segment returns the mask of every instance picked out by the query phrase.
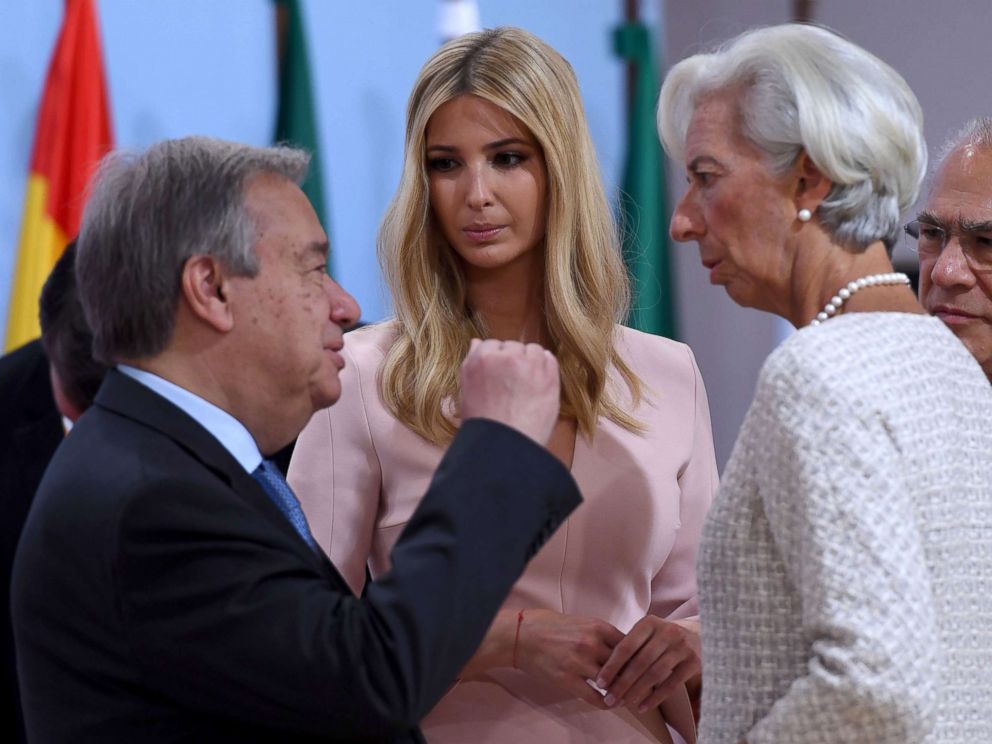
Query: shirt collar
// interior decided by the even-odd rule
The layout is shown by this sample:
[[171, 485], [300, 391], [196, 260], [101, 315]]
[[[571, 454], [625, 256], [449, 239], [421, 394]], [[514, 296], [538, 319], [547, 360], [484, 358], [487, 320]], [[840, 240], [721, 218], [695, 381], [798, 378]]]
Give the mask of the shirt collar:
[[222, 444], [246, 471], [250, 474], [258, 467], [262, 460], [262, 456], [252, 436], [242, 423], [225, 411], [195, 394], [155, 374], [123, 364], [118, 364], [119, 371], [152, 390], [185, 412], [202, 426]]

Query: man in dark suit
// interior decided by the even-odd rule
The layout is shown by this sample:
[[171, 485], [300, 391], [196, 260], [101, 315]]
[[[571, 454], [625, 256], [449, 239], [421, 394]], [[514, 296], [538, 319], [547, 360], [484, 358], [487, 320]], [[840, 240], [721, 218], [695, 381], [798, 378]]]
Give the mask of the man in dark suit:
[[107, 368], [93, 359], [91, 353], [92, 340], [76, 290], [74, 271], [75, 242], [69, 244], [56, 262], [43, 287], [39, 302], [42, 337], [0, 359], [0, 526], [0, 569], [3, 579], [3, 599], [0, 603], [0, 645], [3, 655], [3, 676], [0, 685], [0, 717], [4, 741], [25, 742], [16, 676], [14, 648], [10, 617], [9, 588], [15, 548], [42, 475], [64, 435], [64, 422], [74, 422], [91, 404]]
[[35, 340], [0, 358], [0, 566], [4, 590], [0, 605], [0, 650], [2, 654], [3, 671], [0, 680], [0, 718], [5, 741], [24, 742], [16, 679], [12, 630], [10, 625], [9, 584], [15, 548], [33, 498], [46, 466], [63, 437], [63, 425], [53, 398], [49, 375], [49, 364], [39, 340]]
[[558, 414], [558, 371], [553, 356], [533, 345], [475, 341], [462, 367], [461, 428], [392, 556], [394, 569], [357, 598], [317, 548], [293, 494], [264, 457], [293, 439], [314, 411], [338, 399], [343, 329], [358, 318], [357, 304], [326, 273], [327, 239], [298, 184], [306, 172], [306, 154], [286, 148], [253, 148], [200, 138], [162, 142], [139, 156], [112, 155], [102, 164], [84, 215], [77, 258], [79, 286], [98, 358], [115, 363], [94, 403], [60, 447], [40, 487], [15, 560], [12, 599], [22, 697], [29, 737], [38, 742], [117, 741], [422, 741], [416, 727], [468, 660], [526, 561], [580, 500], [573, 480], [544, 447]]

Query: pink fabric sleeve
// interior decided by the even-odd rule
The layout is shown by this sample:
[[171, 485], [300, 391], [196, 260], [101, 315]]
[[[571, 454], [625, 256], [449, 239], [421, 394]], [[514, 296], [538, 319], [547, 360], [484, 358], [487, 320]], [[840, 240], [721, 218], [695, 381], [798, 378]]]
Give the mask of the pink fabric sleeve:
[[690, 430], [693, 436], [691, 455], [678, 477], [680, 489], [680, 524], [675, 543], [664, 565], [652, 580], [651, 613], [669, 619], [682, 619], [698, 615], [698, 601], [695, 574], [695, 564], [703, 523], [718, 484], [718, 478], [707, 397], [700, 372], [689, 347], [685, 347], [691, 372], [693, 376], [694, 414]]
[[365, 372], [369, 379], [364, 379], [359, 363], [346, 346], [342, 353], [347, 363], [341, 374], [342, 398], [330, 408], [317, 412], [299, 436], [289, 469], [288, 479], [302, 506], [314, 537], [356, 594], [360, 594], [365, 582], [365, 570], [371, 549], [381, 492], [381, 471], [370, 428], [366, 408], [366, 396], [375, 396], [374, 370]]

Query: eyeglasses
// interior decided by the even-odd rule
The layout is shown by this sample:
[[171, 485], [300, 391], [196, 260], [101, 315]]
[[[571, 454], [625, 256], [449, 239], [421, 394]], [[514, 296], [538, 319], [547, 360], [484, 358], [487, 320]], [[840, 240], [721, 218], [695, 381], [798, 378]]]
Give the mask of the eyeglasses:
[[985, 230], [972, 230], [966, 229], [954, 230], [949, 233], [944, 228], [929, 222], [914, 220], [903, 227], [905, 231], [913, 240], [909, 246], [924, 258], [937, 258], [944, 249], [952, 236], [957, 236], [962, 252], [974, 270], [992, 270], [992, 232]]

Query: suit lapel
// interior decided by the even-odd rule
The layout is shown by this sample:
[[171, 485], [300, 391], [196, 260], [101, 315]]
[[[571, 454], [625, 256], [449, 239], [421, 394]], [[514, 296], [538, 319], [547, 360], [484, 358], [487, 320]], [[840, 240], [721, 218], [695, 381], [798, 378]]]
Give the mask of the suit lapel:
[[316, 553], [307, 545], [260, 485], [213, 435], [185, 412], [147, 387], [116, 370], [110, 370], [96, 397], [96, 405], [156, 430], [182, 447], [196, 460], [212, 472], [291, 540], [298, 554], [310, 564], [321, 568], [322, 573], [332, 573], [336, 583], [346, 588], [346, 583], [322, 552]]

